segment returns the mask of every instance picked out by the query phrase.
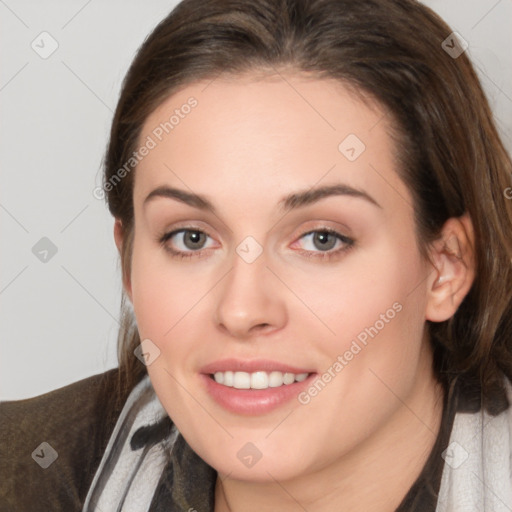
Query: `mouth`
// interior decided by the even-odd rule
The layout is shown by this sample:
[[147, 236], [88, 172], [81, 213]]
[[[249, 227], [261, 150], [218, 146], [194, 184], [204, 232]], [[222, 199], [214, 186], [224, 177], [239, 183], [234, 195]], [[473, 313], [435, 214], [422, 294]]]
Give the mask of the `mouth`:
[[235, 414], [252, 416], [265, 414], [286, 404], [293, 403], [294, 397], [297, 408], [303, 404], [298, 400], [299, 394], [312, 384], [318, 373], [314, 370], [268, 360], [246, 360], [226, 359], [209, 364], [200, 370], [201, 381], [207, 394], [219, 405], [224, 409]]

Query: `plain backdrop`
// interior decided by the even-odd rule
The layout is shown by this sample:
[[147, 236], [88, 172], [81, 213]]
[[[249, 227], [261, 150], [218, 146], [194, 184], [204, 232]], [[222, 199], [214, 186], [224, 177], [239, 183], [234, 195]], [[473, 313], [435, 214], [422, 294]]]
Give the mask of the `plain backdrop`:
[[[19, 399], [38, 395], [117, 366], [116, 347], [121, 290], [120, 267], [112, 233], [113, 221], [103, 201], [95, 198], [92, 190], [101, 184], [101, 164], [122, 79], [138, 47], [156, 24], [167, 15], [177, 2], [161, 0], [78, 0], [56, 1], [0, 0], [0, 149], [2, 169], [0, 188], [1, 263], [0, 274], [0, 399]], [[512, 0], [430, 0], [425, 3], [438, 12], [469, 44], [468, 52], [475, 65], [495, 113], [498, 125], [508, 149], [512, 150], [512, 33]]]

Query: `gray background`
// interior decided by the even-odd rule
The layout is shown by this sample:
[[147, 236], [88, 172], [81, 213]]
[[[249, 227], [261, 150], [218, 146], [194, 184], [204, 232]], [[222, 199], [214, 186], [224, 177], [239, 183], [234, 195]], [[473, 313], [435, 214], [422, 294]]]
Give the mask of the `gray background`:
[[[16, 399], [34, 396], [117, 366], [116, 346], [121, 288], [120, 268], [112, 233], [113, 221], [103, 201], [93, 197], [93, 189], [101, 184], [101, 164], [121, 81], [136, 50], [150, 31], [176, 5], [175, 1], [78, 0], [56, 1], [0, 0], [0, 153], [2, 160], [0, 191], [1, 258], [0, 277], [0, 399]], [[512, 151], [512, 64], [510, 58], [512, 47], [512, 0], [431, 0], [424, 2], [438, 12], [469, 44], [468, 51], [475, 64], [496, 115], [498, 125], [508, 149]], [[51, 44], [58, 44], [57, 50], [45, 59], [39, 55], [52, 49]]]

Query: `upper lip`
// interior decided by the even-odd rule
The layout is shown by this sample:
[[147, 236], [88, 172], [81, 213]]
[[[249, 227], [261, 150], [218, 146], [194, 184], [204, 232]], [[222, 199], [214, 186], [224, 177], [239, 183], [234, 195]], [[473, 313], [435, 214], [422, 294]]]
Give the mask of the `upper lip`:
[[200, 370], [200, 372], [206, 374], [213, 374], [217, 372], [232, 371], [241, 371], [251, 373], [258, 371], [264, 371], [268, 372], [275, 371], [279, 371], [285, 373], [292, 373], [296, 374], [307, 373], [312, 373], [315, 371], [313, 370], [305, 368], [301, 368], [287, 364], [275, 361], [263, 359], [248, 360], [244, 360], [229, 358], [231, 359], [224, 359], [213, 362], [204, 366]]

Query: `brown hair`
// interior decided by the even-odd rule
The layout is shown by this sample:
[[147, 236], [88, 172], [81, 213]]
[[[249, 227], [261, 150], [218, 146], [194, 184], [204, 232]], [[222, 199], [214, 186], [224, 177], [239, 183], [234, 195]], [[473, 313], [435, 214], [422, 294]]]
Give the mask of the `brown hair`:
[[[434, 351], [434, 366], [439, 379], [446, 385], [456, 376], [464, 375], [478, 383], [487, 409], [494, 414], [508, 405], [502, 385], [503, 373], [512, 379], [512, 307], [510, 293], [512, 289], [512, 202], [504, 196], [512, 174], [511, 161], [497, 133], [490, 108], [474, 70], [466, 54], [453, 58], [441, 46], [452, 31], [432, 10], [412, 0], [184, 0], [158, 25], [141, 46], [125, 78], [113, 121], [105, 162], [104, 187], [110, 213], [122, 221], [125, 239], [121, 259], [124, 280], [129, 277], [134, 225], [133, 194], [134, 171], [129, 172], [112, 187], [112, 180], [136, 150], [142, 125], [150, 113], [170, 95], [190, 83], [228, 73], [233, 74], [262, 70], [270, 72], [285, 68], [312, 73], [319, 78], [333, 78], [376, 99], [391, 115], [397, 140], [397, 171], [413, 194], [418, 242], [424, 256], [429, 243], [437, 238], [445, 220], [468, 213], [473, 223], [475, 235], [476, 278], [472, 287], [454, 316], [445, 322], [427, 324]], [[133, 354], [140, 341], [133, 315], [123, 294], [121, 327], [118, 340], [120, 401], [146, 373], [146, 368]]]

